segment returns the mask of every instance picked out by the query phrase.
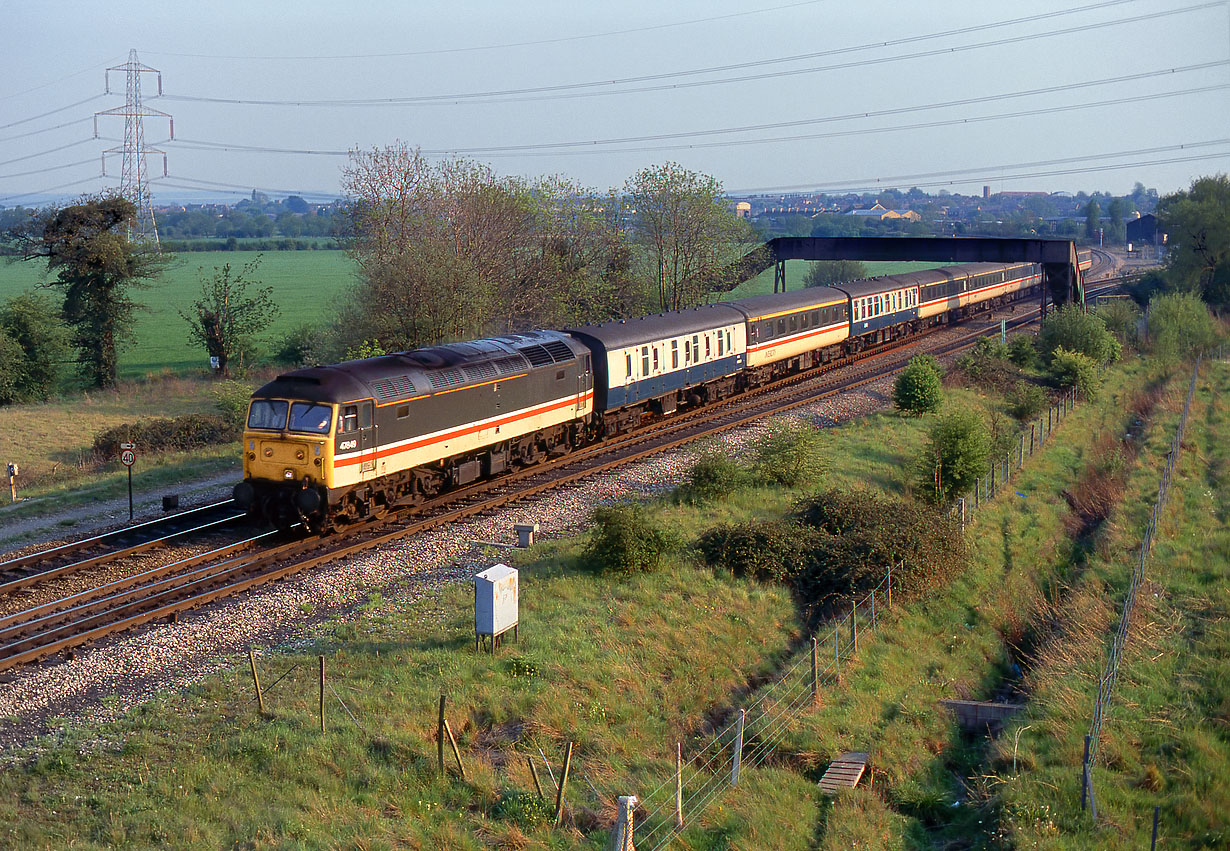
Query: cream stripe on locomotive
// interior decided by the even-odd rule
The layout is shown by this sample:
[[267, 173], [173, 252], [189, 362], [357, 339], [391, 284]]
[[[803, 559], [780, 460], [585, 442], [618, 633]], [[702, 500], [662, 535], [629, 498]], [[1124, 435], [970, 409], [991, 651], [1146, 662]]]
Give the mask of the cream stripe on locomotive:
[[[573, 420], [587, 418], [592, 410], [593, 394], [592, 388], [580, 395], [580, 407], [576, 393], [520, 410], [449, 428], [394, 443], [377, 445], [378, 474], [382, 475], [431, 463], [447, 457], [470, 452]], [[344, 487], [362, 481], [359, 471], [362, 460], [369, 460], [372, 452], [351, 451], [336, 456], [330, 488]]]

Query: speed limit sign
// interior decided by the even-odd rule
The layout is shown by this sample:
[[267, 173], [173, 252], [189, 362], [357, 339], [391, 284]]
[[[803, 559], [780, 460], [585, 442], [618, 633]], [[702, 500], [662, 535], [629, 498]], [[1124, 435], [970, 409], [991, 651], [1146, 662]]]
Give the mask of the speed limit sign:
[[121, 454], [120, 459], [123, 464], [128, 467], [132, 467], [136, 459], [135, 452], [131, 449], [124, 449]]

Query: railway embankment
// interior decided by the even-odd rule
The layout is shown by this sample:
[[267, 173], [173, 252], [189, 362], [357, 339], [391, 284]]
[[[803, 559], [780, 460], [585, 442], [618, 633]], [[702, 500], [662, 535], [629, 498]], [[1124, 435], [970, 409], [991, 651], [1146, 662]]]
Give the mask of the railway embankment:
[[[432, 556], [410, 548], [383, 555], [391, 571], [366, 578], [366, 601], [356, 614], [322, 621], [304, 609], [292, 630], [253, 635], [266, 713], [260, 714], [247, 655], [230, 650], [187, 690], [159, 690], [112, 721], [55, 723], [56, 735], [9, 752], [0, 801], [5, 843], [50, 848], [75, 843], [178, 846], [395, 844], [424, 847], [603, 847], [618, 795], [644, 794], [673, 781], [676, 742], [688, 758], [714, 718], [759, 701], [781, 672], [806, 662], [806, 625], [788, 588], [707, 570], [686, 547], [667, 555], [663, 570], [629, 576], [595, 573], [583, 563], [584, 538], [559, 537], [512, 558], [521, 573], [521, 631], [494, 656], [474, 653], [472, 591], [465, 581], [415, 585]], [[1106, 435], [1122, 428], [1128, 400], [1157, 376], [1137, 360], [1113, 368], [1098, 399], [1078, 406], [969, 529], [971, 566], [948, 585], [878, 612], [877, 629], [842, 660], [841, 681], [826, 682], [817, 706], [786, 719], [780, 739], [753, 742], [764, 758], [744, 769], [737, 791], [717, 784], [708, 807], [688, 812], [677, 847], [929, 847], [941, 842], [993, 844], [999, 832], [1081, 848], [1085, 835], [1019, 821], [1005, 785], [1039, 774], [1025, 800], [1056, 806], [1041, 790], [1059, 778], [1078, 791], [1079, 764], [1046, 757], [1046, 739], [1089, 719], [1039, 718], [1016, 739], [1013, 726], [996, 740], [961, 733], [939, 699], [989, 697], [1012, 675], [1018, 638], [1034, 613], [1094, 569], [1074, 567], [1076, 551], [1101, 558], [1145, 491], [1147, 449], [1128, 470], [1100, 533], [1076, 542], [1071, 501]], [[879, 413], [821, 433], [825, 487], [901, 492], [915, 486], [913, 463], [926, 439], [927, 419]], [[745, 486], [705, 505], [655, 502], [657, 517], [685, 542], [717, 524], [785, 516], [806, 489]], [[815, 785], [830, 759], [845, 751], [869, 751], [874, 782], [829, 799]], [[466, 776], [451, 761], [441, 778], [436, 754], [440, 695]], [[1001, 396], [971, 387], [948, 389], [949, 403], [1000, 411]], [[560, 828], [551, 825], [554, 787], [568, 742], [574, 745]], [[470, 569], [510, 555], [504, 551], [470, 550]], [[1144, 431], [1151, 447], [1166, 426], [1155, 414]], [[1005, 748], [1017, 744], [1018, 768], [1009, 780]], [[618, 488], [582, 497], [591, 503], [618, 497]], [[549, 801], [539, 800], [529, 766], [532, 762]], [[139, 662], [141, 642], [126, 639], [130, 660]], [[646, 490], [664, 491], [679, 467]], [[1178, 771], [1164, 781], [1178, 791], [1186, 781]], [[1031, 691], [1024, 717], [1042, 710]], [[1203, 412], [1193, 424], [1214, 424]], [[1168, 395], [1155, 410], [1170, 412]]]

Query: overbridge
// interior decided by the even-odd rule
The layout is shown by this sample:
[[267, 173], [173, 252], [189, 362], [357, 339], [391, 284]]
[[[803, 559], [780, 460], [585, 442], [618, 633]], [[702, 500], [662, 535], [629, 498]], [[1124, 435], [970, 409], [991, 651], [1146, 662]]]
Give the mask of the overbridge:
[[911, 260], [950, 263], [990, 262], [995, 263], [1038, 263], [1042, 269], [1044, 300], [1047, 293], [1055, 305], [1075, 303], [1085, 306], [1084, 288], [1075, 244], [1072, 240], [972, 237], [778, 237], [743, 258], [741, 279], [752, 277], [772, 265], [775, 269], [775, 292], [786, 290], [786, 261], [794, 259], [809, 260], [831, 260], [894, 261]]

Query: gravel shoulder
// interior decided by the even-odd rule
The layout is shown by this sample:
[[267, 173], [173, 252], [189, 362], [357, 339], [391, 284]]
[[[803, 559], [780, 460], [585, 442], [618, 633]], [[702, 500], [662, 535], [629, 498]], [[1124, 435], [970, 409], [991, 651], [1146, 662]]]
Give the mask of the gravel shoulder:
[[[179, 691], [197, 681], [246, 662], [248, 648], [288, 649], [311, 642], [329, 619], [363, 617], [360, 607], [376, 589], [385, 600], [400, 603], [429, 599], [446, 585], [470, 581], [475, 573], [493, 562], [487, 542], [514, 544], [516, 523], [539, 523], [543, 536], [564, 536], [584, 530], [594, 505], [639, 495], [650, 496], [671, 490], [686, 472], [691, 456], [684, 450], [667, 453], [480, 518], [460, 522], [374, 552], [351, 557], [182, 616], [178, 622], [154, 624], [77, 651], [72, 656], [0, 675], [0, 751], [14, 756], [43, 737], [83, 723], [95, 724], [112, 720], [155, 695]], [[800, 409], [793, 414], [826, 428], [890, 406], [892, 377]], [[215, 479], [180, 488], [181, 505], [200, 504], [228, 496], [231, 482]], [[87, 527], [87, 517], [100, 517], [99, 527], [127, 520], [127, 498], [119, 506], [104, 502], [68, 514], [81, 522], [74, 534]], [[720, 439], [737, 453], [764, 429], [760, 424], [725, 433]], [[139, 501], [141, 516], [161, 515], [160, 495], [147, 494]], [[63, 535], [62, 517], [46, 517], [29, 532], [50, 528]]]

